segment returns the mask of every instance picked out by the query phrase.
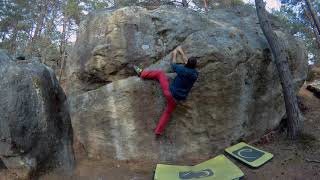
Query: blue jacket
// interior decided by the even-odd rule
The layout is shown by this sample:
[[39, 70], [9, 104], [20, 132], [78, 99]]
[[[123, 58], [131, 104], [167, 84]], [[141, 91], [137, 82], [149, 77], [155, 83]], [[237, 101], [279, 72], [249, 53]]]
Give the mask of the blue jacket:
[[170, 90], [173, 97], [177, 100], [186, 100], [187, 97], [195, 81], [197, 80], [198, 76], [198, 72], [194, 69], [188, 68], [183, 65], [173, 64], [172, 63], [172, 68], [177, 74], [176, 78], [174, 80], [170, 86]]

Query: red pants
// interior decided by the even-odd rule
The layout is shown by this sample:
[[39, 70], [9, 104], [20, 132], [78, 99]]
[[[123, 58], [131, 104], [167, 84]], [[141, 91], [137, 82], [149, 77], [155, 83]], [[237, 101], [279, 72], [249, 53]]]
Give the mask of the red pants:
[[165, 127], [169, 120], [170, 116], [170, 115], [175, 108], [176, 107], [176, 103], [170, 91], [169, 87], [169, 83], [168, 79], [166, 75], [163, 71], [157, 70], [154, 70], [150, 71], [142, 71], [140, 77], [147, 79], [157, 79], [160, 83], [163, 93], [167, 101], [167, 106], [160, 119], [155, 130], [155, 134], [161, 134], [164, 130]]

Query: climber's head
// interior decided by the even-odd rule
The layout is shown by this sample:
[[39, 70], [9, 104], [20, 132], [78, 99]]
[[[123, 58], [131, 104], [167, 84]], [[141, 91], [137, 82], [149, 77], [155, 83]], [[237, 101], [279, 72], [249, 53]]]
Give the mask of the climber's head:
[[15, 58], [18, 60], [26, 60], [25, 56], [21, 55], [20, 55]]
[[196, 68], [197, 62], [197, 57], [190, 57], [188, 60], [186, 65], [185, 66], [192, 69]]

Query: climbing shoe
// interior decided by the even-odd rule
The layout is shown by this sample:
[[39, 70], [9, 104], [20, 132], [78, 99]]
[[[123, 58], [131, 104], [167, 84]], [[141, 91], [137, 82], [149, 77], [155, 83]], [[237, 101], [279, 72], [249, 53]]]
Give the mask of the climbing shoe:
[[139, 67], [134, 65], [133, 67], [135, 72], [138, 74], [139, 77], [140, 75], [143, 70], [143, 69]]

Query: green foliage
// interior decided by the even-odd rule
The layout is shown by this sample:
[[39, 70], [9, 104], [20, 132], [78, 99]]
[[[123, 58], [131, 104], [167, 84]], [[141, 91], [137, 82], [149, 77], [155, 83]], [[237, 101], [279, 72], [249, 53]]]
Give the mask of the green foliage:
[[96, 2], [92, 3], [92, 6], [94, 10], [98, 10], [103, 9], [107, 7], [108, 7], [108, 3], [106, 2], [98, 2], [94, 1]]
[[135, 5], [137, 2], [137, 0], [115, 0], [115, 4], [116, 3], [115, 5], [118, 7], [129, 6]]
[[209, 6], [216, 7], [216, 8], [223, 7], [232, 7], [242, 5], [244, 5], [244, 2], [241, 0], [208, 0], [208, 2]]
[[235, 6], [244, 5], [244, 2], [241, 0], [231, 0], [231, 6]]
[[80, 2], [79, 0], [67, 0], [65, 5], [63, 7], [63, 15], [74, 20], [75, 20], [76, 24], [79, 24], [80, 22], [80, 18], [82, 10], [83, 10], [81, 6], [79, 6]]
[[[65, 46], [68, 55], [70, 45], [70, 35], [75, 33], [80, 22], [84, 18], [86, 14], [93, 11], [111, 7], [118, 7], [134, 5], [156, 5], [173, 3], [176, 0], [0, 0], [0, 48], [8, 49], [11, 54], [23, 53], [27, 56], [38, 56], [44, 60], [56, 59], [62, 56], [60, 49]], [[301, 12], [293, 9], [298, 9], [292, 0], [287, 0], [281, 9], [281, 11], [275, 14], [283, 20], [283, 25], [287, 26], [291, 33], [294, 34], [304, 40], [309, 53], [315, 54], [315, 62], [320, 62], [320, 52], [316, 44], [310, 24], [301, 14]], [[228, 7], [243, 5], [242, 0], [208, 0], [208, 6], [213, 9], [215, 8]], [[196, 10], [203, 9], [204, 5], [203, 0], [188, 0], [187, 2], [194, 2]], [[320, 1], [313, 1], [315, 9], [320, 13]], [[66, 26], [65, 30], [65, 34], [62, 32], [64, 21]], [[177, 2], [176, 5], [182, 5]]]
[[[285, 25], [290, 32], [290, 33], [301, 39], [304, 43], [307, 49], [308, 53], [314, 55], [309, 59], [312, 63], [319, 64], [320, 62], [320, 51], [316, 41], [314, 38], [315, 37], [313, 31], [311, 24], [307, 17], [305, 15], [303, 9], [304, 9], [303, 4], [296, 3], [295, 1], [286, 1], [282, 6], [279, 12], [274, 12], [275, 15], [281, 19], [283, 27]], [[320, 9], [320, 3], [318, 2], [319, 3], [315, 3], [316, 7], [316, 9]]]

